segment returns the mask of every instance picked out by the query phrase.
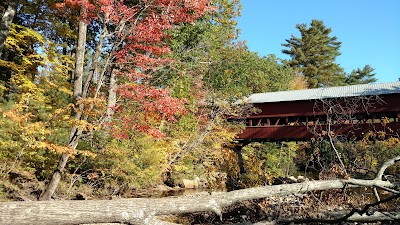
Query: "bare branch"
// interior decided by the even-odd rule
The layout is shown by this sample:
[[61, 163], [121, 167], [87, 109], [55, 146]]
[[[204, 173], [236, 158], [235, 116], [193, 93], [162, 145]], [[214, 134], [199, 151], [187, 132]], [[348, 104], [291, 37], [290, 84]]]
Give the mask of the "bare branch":
[[386, 187], [376, 186], [376, 188], [379, 188], [383, 190], [397, 194], [399, 194], [400, 192], [396, 190], [391, 189]]
[[383, 175], [386, 169], [390, 166], [391, 166], [400, 161], [400, 156], [396, 156], [398, 157], [395, 157], [383, 163], [379, 169], [378, 168], [378, 172], [375, 179], [378, 180], [382, 180]]
[[[365, 205], [361, 210], [355, 208], [345, 215], [340, 217], [336, 219], [318, 219], [310, 218], [312, 219], [294, 220], [287, 220], [287, 219], [279, 221], [281, 223], [286, 224], [290, 224], [295, 223], [293, 224], [306, 223], [322, 223], [337, 224], [341, 222], [350, 220], [353, 221], [357, 218], [363, 217], [367, 217], [369, 215], [366, 215], [367, 211], [372, 207], [391, 201], [400, 197], [400, 194], [396, 194], [382, 200], [378, 201], [377, 202]], [[397, 217], [400, 217], [400, 215], [397, 215]], [[389, 220], [394, 220], [394, 218], [393, 218]], [[381, 216], [380, 219], [382, 219]]]

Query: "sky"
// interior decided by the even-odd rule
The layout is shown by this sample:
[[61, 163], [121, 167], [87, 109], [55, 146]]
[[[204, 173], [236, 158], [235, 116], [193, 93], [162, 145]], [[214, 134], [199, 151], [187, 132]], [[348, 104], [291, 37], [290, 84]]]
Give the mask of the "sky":
[[246, 41], [250, 51], [257, 52], [262, 56], [273, 54], [282, 59], [290, 59], [287, 55], [280, 53], [284, 47], [280, 45], [285, 43], [285, 39], [289, 39], [293, 35], [300, 38], [300, 32], [295, 28], [296, 24], [310, 23], [314, 19], [322, 20], [327, 27], [332, 29], [331, 37], [335, 35], [342, 44], [340, 49], [341, 55], [335, 59], [349, 74], [353, 69], [362, 68], [368, 64], [374, 68], [378, 82], [388, 82], [399, 81], [400, 77], [400, 0], [293, 0], [241, 0], [242, 6], [241, 17], [237, 18], [238, 26], [240, 30], [239, 40]]

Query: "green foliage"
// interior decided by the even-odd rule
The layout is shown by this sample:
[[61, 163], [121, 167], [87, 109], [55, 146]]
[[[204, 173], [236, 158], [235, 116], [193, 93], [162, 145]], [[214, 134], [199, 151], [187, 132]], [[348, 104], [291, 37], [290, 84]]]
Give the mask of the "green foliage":
[[277, 58], [273, 55], [266, 57], [259, 57], [257, 53], [253, 53], [247, 50], [247, 47], [240, 45], [236, 45], [225, 49], [221, 58], [217, 63], [211, 65], [211, 68], [204, 78], [208, 87], [215, 91], [219, 95], [227, 99], [239, 99], [245, 96], [248, 96], [253, 93], [267, 92], [284, 90], [288, 90], [290, 81], [294, 79], [295, 73], [289, 68], [285, 68], [283, 65], [279, 64]]
[[241, 6], [239, 1], [217, 0], [212, 3], [216, 10], [208, 13], [193, 24], [184, 24], [169, 32], [172, 37], [169, 41], [169, 45], [171, 49], [171, 57], [176, 60], [169, 69], [154, 77], [157, 82], [163, 81], [159, 85], [166, 85], [172, 88], [177, 96], [184, 96], [190, 100], [202, 94], [201, 91], [208, 82], [207, 74], [214, 69], [210, 66], [220, 64], [231, 47], [233, 42], [237, 37], [237, 31], [235, 17], [239, 15]]
[[246, 185], [252, 186], [259, 185], [264, 185], [272, 182], [274, 178], [281, 177], [286, 177], [295, 174], [297, 171], [296, 164], [292, 161], [295, 155], [298, 148], [297, 144], [293, 142], [283, 142], [279, 144], [271, 143], [260, 143], [254, 142], [244, 147], [242, 152], [244, 161], [245, 170], [248, 175], [245, 177], [245, 181]]
[[[347, 152], [344, 155], [350, 169], [356, 173], [365, 173], [365, 171], [376, 172], [379, 166], [384, 162], [400, 154], [400, 140], [397, 138], [390, 138], [386, 140], [372, 140], [375, 138], [371, 138], [372, 133], [366, 135], [366, 136], [363, 140], [359, 141], [352, 145], [351, 143], [344, 143], [343, 145], [351, 150]], [[394, 175], [400, 172], [400, 165], [395, 165], [387, 170], [385, 173]], [[373, 172], [366, 175], [374, 176]]]
[[237, 43], [237, 33], [235, 17], [239, 15], [241, 7], [239, 1], [231, 1], [219, 0], [214, 2], [215, 6], [217, 10], [200, 19], [194, 24], [186, 24], [170, 32], [173, 37], [170, 41], [170, 45], [172, 52], [172, 56], [176, 61], [172, 68], [155, 77], [155, 81], [162, 81], [162, 85], [167, 85], [172, 88], [177, 96], [184, 96], [190, 99], [206, 93], [198, 93], [199, 89], [207, 88], [208, 94], [215, 95], [222, 99], [229, 101], [235, 101], [256, 92], [263, 92], [289, 89], [290, 83], [295, 77], [295, 73], [289, 68], [284, 67], [275, 56], [271, 55], [267, 57], [259, 57], [257, 53], [250, 52], [245, 44], [241, 43]]
[[[148, 136], [136, 136], [135, 139], [121, 141], [119, 140], [112, 140], [99, 152], [95, 158], [88, 159], [87, 165], [79, 169], [77, 172], [85, 174], [89, 172], [92, 173], [91, 177], [86, 177], [86, 182], [96, 180], [104, 180], [101, 185], [110, 184], [115, 184], [114, 188], [120, 187], [126, 190], [134, 188], [140, 188], [147, 187], [158, 184], [162, 184], [163, 173], [165, 166], [167, 154], [171, 151], [168, 147], [170, 143], [163, 141], [158, 141]], [[73, 161], [70, 170], [72, 173], [76, 168], [78, 163]]]
[[377, 80], [375, 77], [375, 73], [373, 73], [374, 69], [370, 65], [366, 65], [363, 69], [357, 68], [359, 69], [354, 70], [349, 74], [348, 74], [346, 78], [345, 83], [351, 85], [360, 84], [364, 84], [373, 83], [377, 81]]
[[[337, 141], [334, 142], [336, 148], [346, 168], [345, 169], [350, 177], [370, 178], [374, 178], [377, 170], [382, 163], [400, 154], [400, 142], [398, 138], [393, 138], [383, 139], [379, 138], [377, 134], [370, 132], [361, 140], [355, 141], [345, 141], [341, 142]], [[295, 158], [296, 163], [305, 168], [306, 172], [319, 172], [319, 179], [330, 179], [343, 178], [345, 175], [339, 166], [337, 157], [329, 141], [322, 141], [318, 142], [306, 142], [299, 146], [299, 151]], [[389, 174], [396, 174], [399, 170], [400, 166], [396, 165], [385, 171]]]

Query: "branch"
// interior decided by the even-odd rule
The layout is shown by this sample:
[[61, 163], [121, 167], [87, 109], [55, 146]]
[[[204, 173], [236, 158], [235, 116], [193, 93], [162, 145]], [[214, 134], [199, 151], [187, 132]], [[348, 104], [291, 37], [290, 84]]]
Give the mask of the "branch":
[[378, 186], [375, 187], [378, 188], [379, 188], [386, 191], [391, 192], [395, 194], [399, 194], [400, 192], [396, 190], [384, 187]]
[[[330, 118], [330, 114], [327, 115], [328, 129], [328, 135], [331, 146], [334, 150], [338, 160], [339, 161], [343, 171], [347, 177], [347, 173], [346, 168], [341, 158], [339, 153], [336, 148], [334, 144], [331, 132], [331, 127], [332, 119]], [[331, 113], [330, 111], [329, 113]]]
[[378, 180], [382, 180], [383, 175], [386, 169], [390, 166], [395, 164], [396, 163], [400, 161], [400, 156], [396, 156], [398, 157], [395, 157], [383, 163], [379, 169], [375, 179]]

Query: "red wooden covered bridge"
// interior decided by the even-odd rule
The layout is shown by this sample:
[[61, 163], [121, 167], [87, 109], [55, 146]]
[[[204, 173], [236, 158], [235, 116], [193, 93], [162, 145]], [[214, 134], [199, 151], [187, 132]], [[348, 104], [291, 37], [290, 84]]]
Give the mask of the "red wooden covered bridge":
[[400, 82], [368, 84], [301, 90], [252, 94], [246, 101], [251, 103], [261, 111], [246, 118], [246, 127], [242, 133], [238, 134], [238, 139], [244, 141], [268, 141], [291, 140], [303, 140], [320, 137], [328, 134], [350, 138], [360, 138], [370, 131], [380, 134], [387, 135], [400, 135]]

